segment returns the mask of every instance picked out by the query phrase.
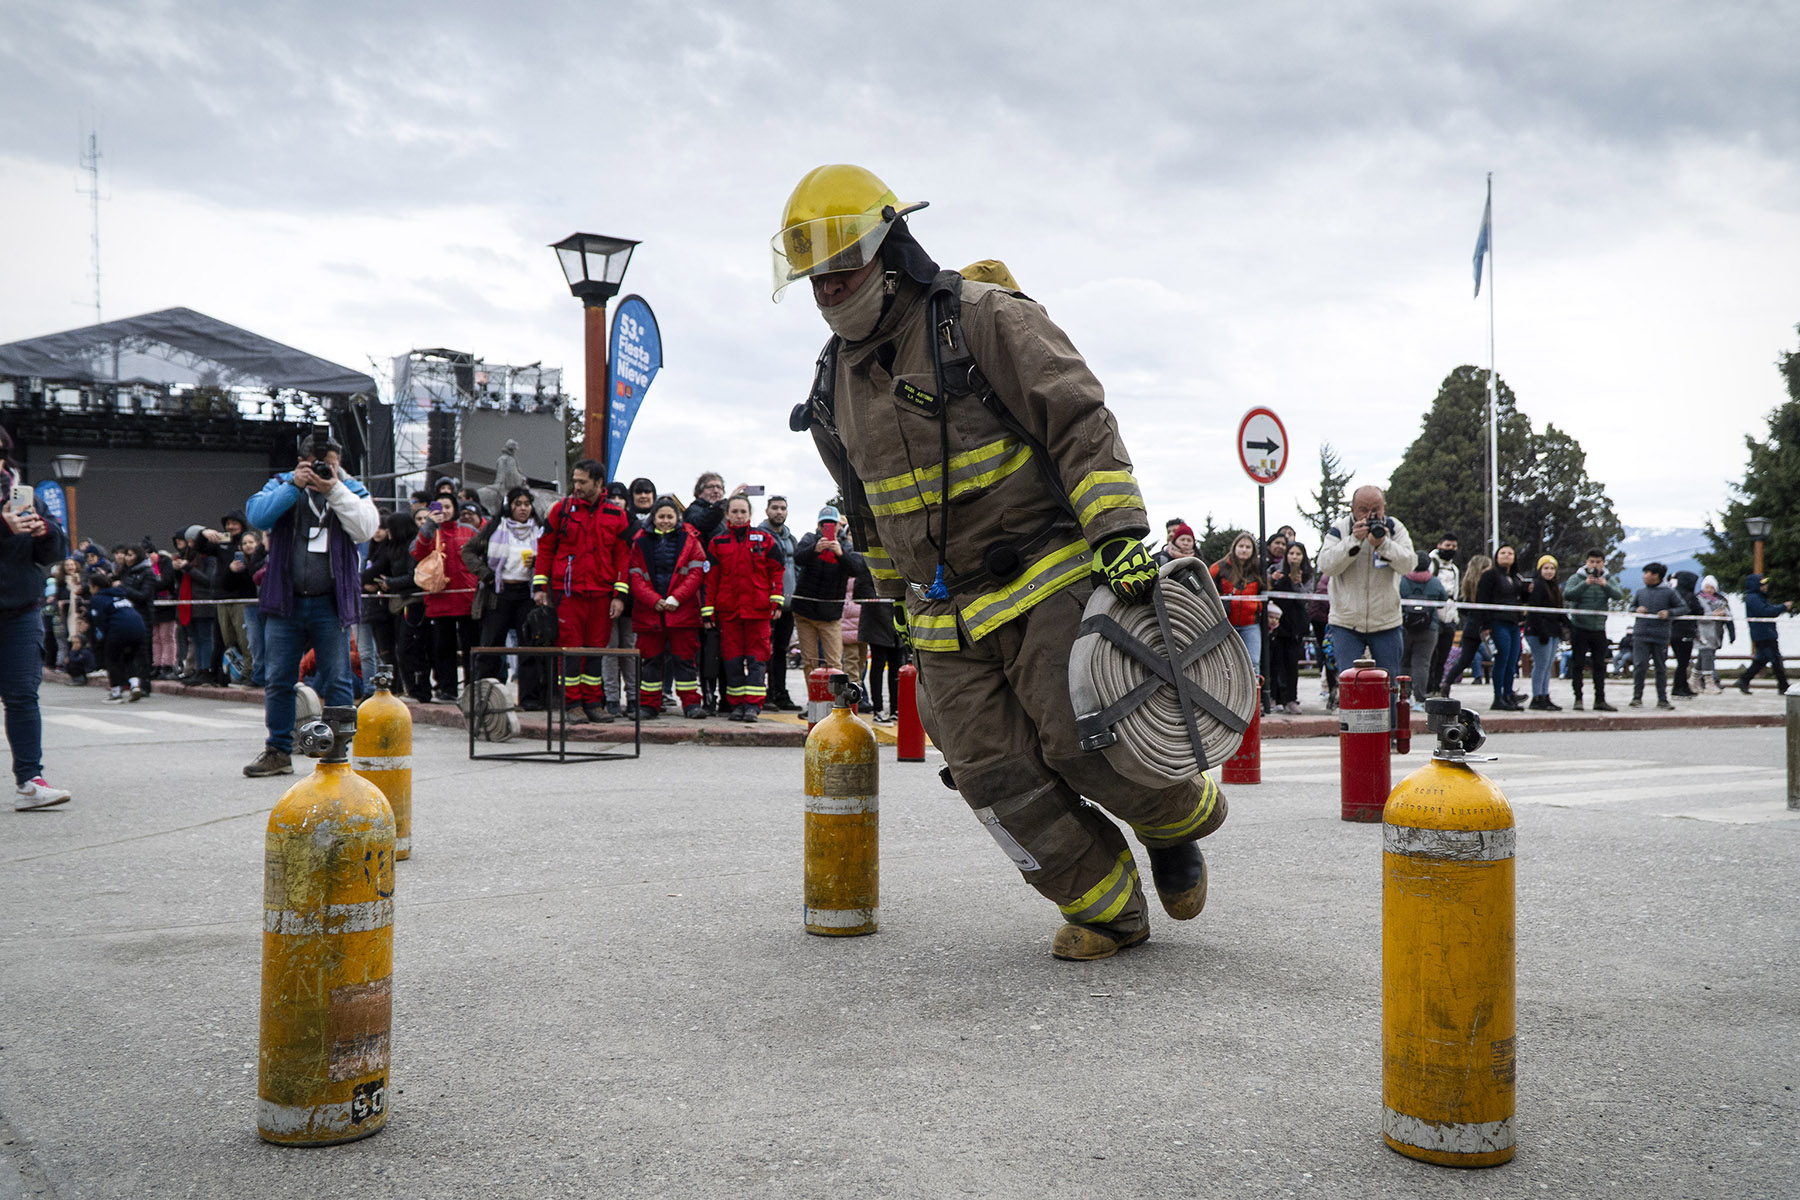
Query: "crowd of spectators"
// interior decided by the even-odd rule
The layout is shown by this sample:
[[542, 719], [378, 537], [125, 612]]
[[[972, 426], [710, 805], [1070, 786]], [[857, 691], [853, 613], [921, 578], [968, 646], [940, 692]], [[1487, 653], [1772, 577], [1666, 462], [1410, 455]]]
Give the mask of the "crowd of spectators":
[[[518, 703], [530, 711], [554, 705], [545, 659], [470, 655], [473, 646], [587, 644], [642, 652], [570, 664], [568, 719], [602, 722], [675, 710], [693, 720], [721, 714], [753, 720], [758, 710], [800, 711], [788, 672], [825, 666], [864, 680], [872, 714], [892, 719], [900, 667], [910, 655], [903, 608], [877, 598], [867, 565], [838, 510], [826, 504], [809, 530], [792, 528], [785, 496], [762, 498], [762, 520], [752, 526], [757, 489], [703, 472], [686, 501], [660, 491], [648, 477], [602, 486], [597, 463], [591, 470], [556, 508], [521, 486], [490, 512], [479, 491], [443, 477], [399, 511], [383, 511], [373, 535], [357, 548], [359, 602], [352, 629], [351, 692], [365, 695], [374, 671], [386, 664], [398, 690], [423, 703], [458, 702], [474, 675], [504, 683], [515, 673]], [[1527, 568], [1511, 545], [1460, 563], [1454, 535], [1420, 552], [1377, 488], [1363, 488], [1326, 534], [1317, 560], [1289, 525], [1262, 544], [1239, 532], [1209, 570], [1251, 661], [1266, 665], [1265, 709], [1300, 714], [1300, 670], [1316, 667], [1325, 709], [1336, 709], [1338, 671], [1365, 651], [1390, 672], [1410, 676], [1415, 699], [1448, 694], [1465, 676], [1491, 687], [1495, 710], [1556, 710], [1549, 681], [1569, 680], [1577, 707], [1613, 712], [1605, 686], [1616, 671], [1631, 678], [1635, 707], [1654, 678], [1657, 705], [1722, 689], [1717, 655], [1737, 629], [1716, 581], [1650, 564], [1636, 590], [1610, 577], [1599, 550], [1569, 574], [1548, 554]], [[149, 539], [108, 549], [86, 540], [53, 569], [44, 614], [47, 647], [74, 684], [104, 671], [109, 701], [127, 703], [148, 695], [151, 680], [264, 688], [264, 613], [256, 602], [270, 565], [267, 541], [240, 510], [177, 531], [162, 548]], [[1787, 609], [1769, 604], [1758, 582], [1746, 590], [1755, 660], [1739, 686], [1767, 665], [1787, 687], [1771, 618]], [[570, 566], [567, 544], [587, 536], [612, 538], [585, 587], [540, 554]], [[1158, 563], [1198, 554], [1194, 530], [1179, 518], [1168, 521]], [[1608, 610], [1638, 614], [1616, 657], [1605, 628]], [[567, 505], [580, 501], [599, 523], [572, 536]], [[1530, 651], [1530, 701], [1516, 692], [1524, 651]], [[592, 620], [571, 629], [568, 615], [591, 601]]]
[[[1610, 576], [1604, 551], [1591, 549], [1572, 572], [1547, 553], [1526, 569], [1511, 544], [1459, 563], [1457, 536], [1446, 534], [1430, 550], [1416, 551], [1403, 523], [1386, 512], [1386, 496], [1371, 486], [1357, 490], [1350, 511], [1327, 528], [1317, 565], [1291, 525], [1281, 527], [1259, 549], [1250, 533], [1228, 533], [1224, 555], [1208, 566], [1231, 623], [1254, 663], [1266, 665], [1264, 710], [1300, 714], [1299, 679], [1302, 667], [1317, 667], [1325, 709], [1337, 709], [1337, 673], [1366, 651], [1391, 676], [1408, 675], [1414, 700], [1449, 695], [1465, 675], [1491, 688], [1493, 711], [1561, 711], [1550, 692], [1553, 677], [1570, 681], [1576, 711], [1588, 705], [1584, 683], [1591, 678], [1594, 711], [1617, 711], [1605, 696], [1609, 676], [1631, 681], [1630, 707], [1641, 707], [1653, 679], [1657, 707], [1723, 690], [1717, 654], [1738, 635], [1731, 607], [1715, 579], [1648, 563], [1635, 590]], [[1766, 665], [1783, 693], [1788, 686], [1772, 619], [1792, 609], [1767, 600], [1760, 576], [1750, 576], [1744, 586], [1754, 660], [1736, 683], [1742, 691]], [[1192, 526], [1175, 517], [1167, 522], [1158, 564], [1198, 555]], [[1615, 654], [1606, 628], [1608, 611], [1635, 615]], [[1531, 693], [1528, 701], [1516, 691], [1527, 650]]]

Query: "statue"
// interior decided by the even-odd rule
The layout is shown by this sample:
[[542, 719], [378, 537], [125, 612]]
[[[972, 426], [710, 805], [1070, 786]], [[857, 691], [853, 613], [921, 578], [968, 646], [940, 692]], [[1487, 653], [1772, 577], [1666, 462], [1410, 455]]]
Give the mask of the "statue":
[[499, 513], [504, 506], [506, 494], [514, 488], [528, 486], [527, 476], [519, 468], [516, 461], [518, 443], [513, 439], [507, 439], [496, 463], [494, 484], [477, 489], [483, 507], [490, 513]]

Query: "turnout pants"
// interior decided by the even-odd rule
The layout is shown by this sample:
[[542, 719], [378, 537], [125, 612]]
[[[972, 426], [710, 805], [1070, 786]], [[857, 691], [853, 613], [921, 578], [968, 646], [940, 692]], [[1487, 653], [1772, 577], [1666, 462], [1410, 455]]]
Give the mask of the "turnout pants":
[[1132, 932], [1147, 925], [1147, 912], [1138, 869], [1125, 838], [1100, 809], [1129, 824], [1146, 848], [1165, 848], [1205, 837], [1224, 822], [1227, 803], [1205, 776], [1160, 790], [1121, 777], [1102, 754], [1081, 751], [1069, 694], [1068, 659], [1092, 584], [1084, 580], [1055, 594], [975, 643], [964, 639], [956, 652], [920, 651], [915, 659], [925, 700], [920, 712], [934, 744], [942, 750], [956, 788], [1028, 883], [1058, 907], [1066, 921]]
[[766, 696], [766, 661], [770, 653], [771, 621], [767, 617], [760, 619], [725, 618], [718, 620], [721, 656], [723, 660], [726, 706], [731, 707], [746, 706], [760, 711]]
[[638, 666], [638, 704], [654, 711], [659, 709], [664, 685], [665, 670], [671, 671], [677, 695], [684, 708], [702, 703], [698, 680], [699, 629], [686, 628], [660, 631], [647, 631], [636, 634], [636, 645], [641, 657]]
[[[613, 625], [610, 615], [611, 594], [564, 594], [558, 602], [559, 646], [603, 648], [609, 644]], [[565, 700], [570, 703], [604, 703], [604, 686], [600, 655], [569, 659], [565, 668]]]

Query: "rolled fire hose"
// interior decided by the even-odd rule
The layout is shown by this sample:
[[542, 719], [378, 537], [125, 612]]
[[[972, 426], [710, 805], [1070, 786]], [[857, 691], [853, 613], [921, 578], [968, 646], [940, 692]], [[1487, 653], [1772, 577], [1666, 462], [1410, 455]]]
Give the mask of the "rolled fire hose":
[[1102, 752], [1121, 775], [1149, 787], [1170, 787], [1223, 762], [1236, 753], [1257, 703], [1257, 669], [1234, 631], [1210, 573], [1195, 559], [1177, 559], [1163, 566], [1149, 603], [1128, 604], [1104, 587], [1095, 589], [1085, 609], [1080, 634], [1072, 647], [1069, 672], [1071, 697], [1083, 750]]

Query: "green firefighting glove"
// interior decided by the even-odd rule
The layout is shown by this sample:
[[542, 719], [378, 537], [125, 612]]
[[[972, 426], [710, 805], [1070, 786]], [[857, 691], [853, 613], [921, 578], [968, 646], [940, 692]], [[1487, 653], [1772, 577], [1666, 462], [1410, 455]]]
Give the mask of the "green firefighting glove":
[[1152, 585], [1158, 577], [1158, 570], [1139, 540], [1131, 537], [1118, 537], [1103, 543], [1094, 553], [1094, 570], [1102, 574], [1111, 590], [1127, 603], [1140, 603], [1149, 599]]
[[903, 600], [896, 600], [893, 604], [893, 619], [898, 645], [904, 647], [911, 646], [907, 611]]

